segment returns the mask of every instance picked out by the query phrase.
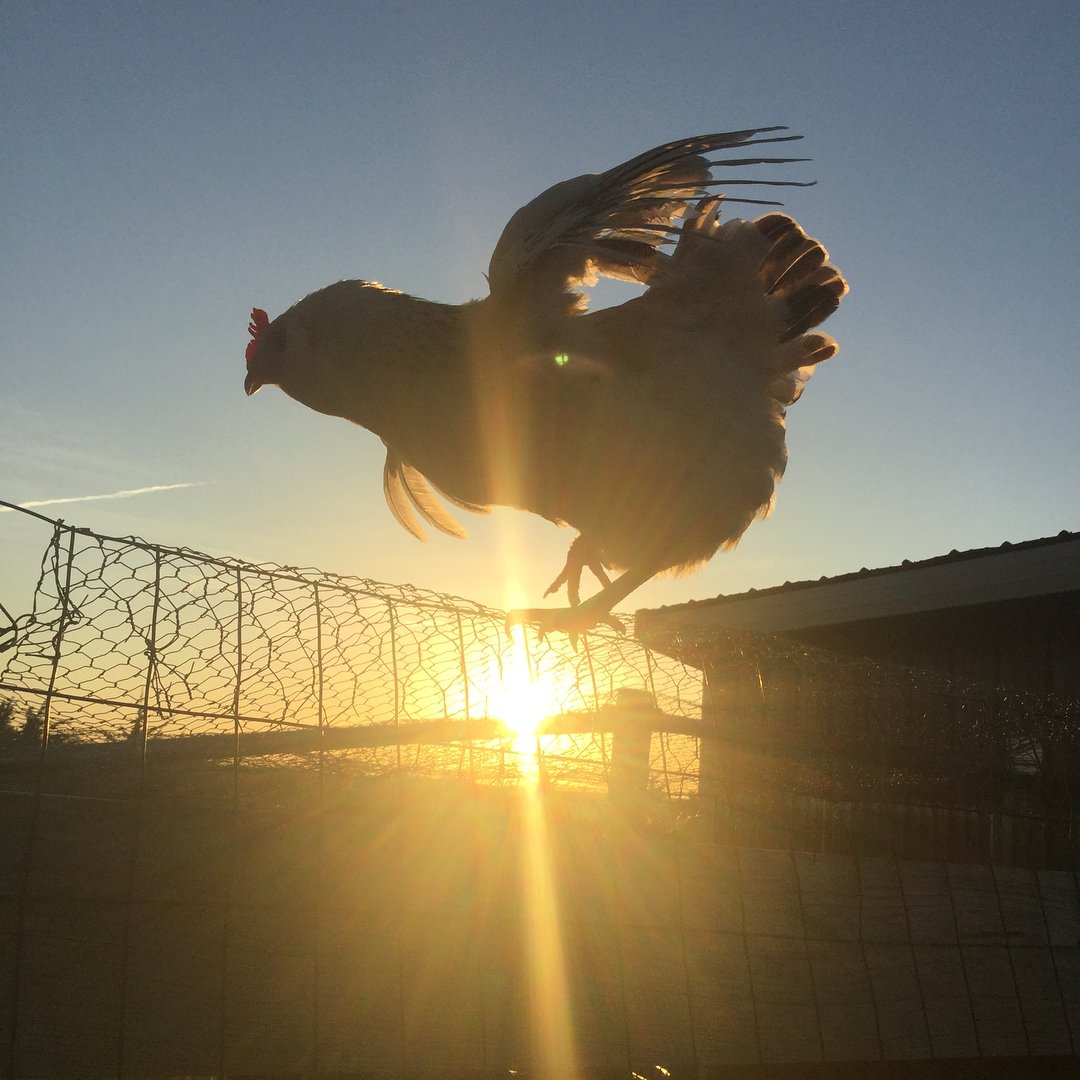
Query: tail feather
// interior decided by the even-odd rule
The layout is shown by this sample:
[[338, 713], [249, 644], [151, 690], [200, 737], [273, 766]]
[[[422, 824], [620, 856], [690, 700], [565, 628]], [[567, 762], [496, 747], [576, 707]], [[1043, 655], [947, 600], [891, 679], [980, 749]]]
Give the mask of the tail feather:
[[829, 334], [820, 333], [806, 334], [802, 337], [803, 359], [799, 366], [803, 366], [820, 363], [831, 358], [839, 350], [836, 342]]
[[766, 286], [766, 295], [789, 289], [791, 282], [799, 280], [807, 273], [811, 273], [825, 263], [828, 255], [819, 243], [807, 237], [797, 225], [794, 230], [786, 234], [775, 243], [761, 264], [758, 273]]
[[707, 340], [715, 345], [717, 360], [753, 368], [765, 375], [771, 396], [782, 402], [794, 402], [814, 367], [835, 354], [838, 346], [831, 336], [813, 330], [837, 309], [849, 287], [822, 245], [787, 215], [776, 211], [749, 222], [737, 218], [720, 223], [721, 199], [713, 198], [700, 201], [684, 225], [676, 249], [652, 278], [649, 291], [655, 311], [674, 321], [694, 349]]
[[846, 283], [833, 266], [825, 266], [822, 271], [831, 271], [826, 281], [807, 283], [787, 299], [790, 316], [780, 340], [786, 342], [817, 326], [836, 310], [847, 289]]
[[[421, 473], [388, 447], [383, 477], [385, 498], [394, 517], [408, 531], [421, 540], [426, 540], [426, 534], [414, 512], [414, 507], [426, 522], [445, 534], [462, 539], [467, 534], [450, 513], [436, 499], [427, 480]], [[465, 509], [483, 513], [488, 509], [455, 498], [450, 501]]]
[[766, 281], [772, 276], [772, 282], [765, 291], [767, 295], [788, 289], [791, 281], [802, 279], [824, 266], [828, 257], [827, 253], [820, 245], [808, 238], [804, 238], [794, 251], [782, 260], [774, 259], [770, 260], [778, 272], [774, 272], [772, 267], [762, 267], [763, 275]]
[[[789, 342], [817, 326], [836, 310], [848, 287], [839, 270], [828, 261], [828, 252], [820, 242], [808, 236], [794, 220], [782, 214], [772, 213], [753, 223], [770, 246], [759, 267], [758, 273], [767, 294], [783, 306], [779, 344]], [[829, 357], [835, 353], [836, 347], [834, 342]]]
[[793, 229], [802, 231], [795, 221], [789, 216], [779, 211], [764, 215], [755, 220], [754, 224], [760, 233], [768, 239], [774, 241], [786, 234]]

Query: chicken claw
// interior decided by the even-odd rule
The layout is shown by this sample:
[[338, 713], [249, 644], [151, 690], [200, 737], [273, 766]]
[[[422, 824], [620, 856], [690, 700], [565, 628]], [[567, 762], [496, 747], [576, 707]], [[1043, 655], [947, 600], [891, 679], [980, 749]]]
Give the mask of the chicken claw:
[[[583, 603], [564, 608], [530, 608], [513, 610], [506, 615], [505, 628], [508, 638], [514, 625], [537, 624], [541, 641], [550, 632], [558, 630], [568, 634], [576, 650], [577, 636], [601, 624], [608, 626], [621, 634], [626, 632], [623, 623], [613, 612], [613, 608], [638, 587], [662, 569], [653, 562], [645, 562], [628, 570]], [[572, 546], [569, 564], [574, 555]]]
[[570, 546], [564, 567], [544, 593], [545, 597], [557, 592], [565, 583], [571, 608], [576, 608], [580, 602], [580, 581], [583, 569], [587, 566], [603, 587], [609, 587], [612, 582], [605, 569], [599, 547], [595, 542], [580, 534]]
[[[543, 641], [549, 632], [558, 631], [567, 633], [576, 651], [578, 636], [600, 624], [606, 625], [620, 633], [625, 632], [622, 622], [610, 612], [610, 603], [604, 590], [610, 589], [612, 583], [603, 563], [602, 554], [598, 543], [580, 534], [570, 546], [564, 567], [544, 593], [545, 598], [560, 590], [565, 584], [570, 606], [563, 608], [534, 608], [513, 610], [507, 615], [505, 627], [508, 638], [514, 625], [537, 624], [539, 640]], [[583, 604], [580, 601], [580, 582], [583, 571], [587, 566], [603, 587], [602, 591]]]
[[512, 628], [517, 625], [536, 625], [539, 641], [544, 641], [549, 633], [557, 631], [566, 633], [570, 639], [572, 647], [576, 650], [578, 637], [600, 625], [604, 625], [621, 634], [625, 634], [625, 627], [619, 618], [608, 610], [599, 610], [588, 601], [577, 606], [557, 608], [533, 608], [515, 609], [506, 614], [505, 631], [508, 638], [512, 637]]

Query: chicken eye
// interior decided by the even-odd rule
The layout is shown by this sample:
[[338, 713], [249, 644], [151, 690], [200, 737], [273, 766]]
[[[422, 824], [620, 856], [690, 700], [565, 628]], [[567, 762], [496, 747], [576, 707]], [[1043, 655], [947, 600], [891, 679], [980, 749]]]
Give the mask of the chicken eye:
[[266, 344], [270, 352], [277, 354], [284, 353], [286, 348], [287, 332], [285, 325], [275, 325]]

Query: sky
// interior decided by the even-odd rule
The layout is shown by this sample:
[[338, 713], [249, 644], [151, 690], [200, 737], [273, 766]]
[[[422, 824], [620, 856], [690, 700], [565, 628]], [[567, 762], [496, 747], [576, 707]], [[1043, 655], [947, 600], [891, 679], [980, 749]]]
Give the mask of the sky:
[[[416, 541], [401, 530], [382, 502], [382, 442], [360, 428], [310, 412], [271, 387], [248, 400], [243, 393], [247, 314], [254, 304], [275, 315], [312, 290], [343, 278], [367, 278], [433, 300], [458, 303], [486, 294], [483, 272], [504, 223], [518, 207], [558, 180], [608, 168], [656, 144], [691, 134], [781, 123], [806, 136], [804, 175], [818, 185], [784, 194], [787, 210], [826, 244], [852, 290], [827, 327], [841, 345], [789, 413], [789, 464], [773, 514], [693, 577], [650, 582], [624, 608], [673, 603], [1080, 529], [1080, 310], [1076, 253], [1080, 239], [1080, 9], [1074, 2], [846, 3], [517, 3], [56, 3], [7, 0], [0, 16], [0, 498], [113, 535], [435, 589], [502, 607], [536, 602], [561, 565], [572, 533], [513, 510], [464, 521], [471, 538]], [[49, 530], [14, 513], [0, 513], [0, 604], [24, 607]]]

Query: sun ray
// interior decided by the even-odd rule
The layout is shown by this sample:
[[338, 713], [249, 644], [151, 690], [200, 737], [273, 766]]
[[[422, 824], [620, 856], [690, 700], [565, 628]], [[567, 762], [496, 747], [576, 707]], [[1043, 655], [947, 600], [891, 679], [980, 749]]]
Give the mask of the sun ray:
[[522, 886], [529, 953], [529, 986], [535, 1050], [539, 1075], [565, 1077], [572, 1080], [577, 1077], [576, 1054], [570, 993], [560, 915], [552, 864], [552, 845], [549, 839], [545, 797], [541, 788], [532, 786], [526, 796]]
[[[554, 868], [545, 787], [542, 783], [544, 743], [552, 740], [538, 733], [544, 720], [562, 712], [559, 681], [551, 671], [543, 671], [530, 649], [527, 634], [523, 626], [501, 652], [499, 683], [488, 692], [488, 714], [503, 721], [508, 731], [516, 767], [524, 782], [524, 820], [519, 882], [528, 975], [529, 998], [536, 1074], [576, 1080], [578, 1075], [570, 989]], [[512, 542], [504, 545], [504, 560], [513, 564], [518, 553]], [[517, 585], [516, 566], [508, 566], [507, 580]]]
[[511, 747], [519, 772], [526, 781], [533, 783], [539, 781], [543, 747], [538, 732], [544, 720], [559, 711], [552, 682], [542, 677], [533, 665], [526, 640], [523, 636], [509, 643], [502, 658], [500, 682], [488, 694], [488, 713], [502, 721], [510, 735]]

